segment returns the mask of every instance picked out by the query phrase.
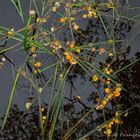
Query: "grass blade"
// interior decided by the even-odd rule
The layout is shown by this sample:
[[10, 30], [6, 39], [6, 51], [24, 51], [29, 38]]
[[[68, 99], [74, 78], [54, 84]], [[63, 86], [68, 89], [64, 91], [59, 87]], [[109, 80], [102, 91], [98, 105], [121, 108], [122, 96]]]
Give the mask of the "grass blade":
[[21, 66], [18, 70], [16, 75], [15, 78], [12, 89], [10, 97], [8, 104], [7, 111], [6, 109], [6, 114], [4, 118], [3, 124], [2, 125], [2, 129], [3, 129], [6, 123], [9, 113], [12, 101], [15, 91], [16, 87], [19, 77], [21, 69]]
[[16, 9], [22, 20], [23, 23], [24, 21], [23, 12], [21, 6], [20, 0], [11, 0], [11, 1], [14, 5]]

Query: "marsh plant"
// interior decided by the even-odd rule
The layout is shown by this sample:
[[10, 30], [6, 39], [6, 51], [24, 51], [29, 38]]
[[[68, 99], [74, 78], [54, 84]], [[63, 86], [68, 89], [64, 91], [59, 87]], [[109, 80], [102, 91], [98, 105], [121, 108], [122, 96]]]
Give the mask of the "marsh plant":
[[[133, 79], [136, 72], [131, 72], [139, 63], [139, 54], [132, 58], [128, 57], [131, 50], [131, 44], [139, 33], [136, 33], [132, 39], [129, 35], [134, 27], [138, 27], [139, 23], [139, 15], [129, 15], [128, 13], [133, 10], [139, 10], [139, 7], [134, 7], [132, 2], [128, 0], [59, 0], [27, 0], [28, 7], [22, 7], [23, 1], [17, 0], [10, 0], [9, 3], [12, 3], [24, 26], [20, 29], [8, 28], [0, 25], [0, 66], [2, 70], [5, 66], [5, 63], [10, 63], [12, 66], [14, 79], [8, 103], [5, 115], [1, 118], [2, 122], [0, 137], [4, 139], [23, 139], [74, 140], [89, 140], [102, 138], [107, 139], [120, 139], [120, 133], [126, 122], [128, 116], [131, 111], [135, 109], [139, 110], [139, 98], [138, 93], [134, 92], [129, 98], [129, 91], [133, 90], [138, 91], [139, 87], [130, 88], [130, 85], [133, 85]], [[11, 106], [15, 91], [20, 85], [22, 80], [22, 88], [26, 89], [30, 95], [25, 102], [25, 110], [20, 110], [16, 104]], [[24, 61], [17, 64], [13, 61], [12, 56], [8, 56], [9, 52], [13, 55], [20, 52], [24, 55]], [[10, 41], [14, 41], [14, 45], [9, 46]], [[122, 101], [126, 101], [125, 108]], [[134, 93], [138, 94], [136, 98]]]

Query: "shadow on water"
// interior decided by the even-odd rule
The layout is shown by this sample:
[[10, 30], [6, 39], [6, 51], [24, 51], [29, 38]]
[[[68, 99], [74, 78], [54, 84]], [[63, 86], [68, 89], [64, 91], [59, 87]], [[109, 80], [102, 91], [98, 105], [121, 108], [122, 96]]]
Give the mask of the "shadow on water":
[[[95, 110], [94, 112], [89, 114], [87, 118], [82, 122], [78, 128], [76, 128], [76, 132], [71, 136], [70, 140], [74, 140], [85, 134], [100, 125], [104, 122], [104, 117], [105, 115], [107, 120], [114, 116], [116, 111], [122, 112], [124, 111], [128, 112], [128, 117], [122, 117], [123, 124], [119, 125], [119, 127], [117, 139], [139, 139], [140, 135], [139, 131], [140, 127], [139, 117], [140, 115], [140, 109], [139, 105], [140, 99], [140, 61], [138, 61], [140, 58], [140, 54], [133, 44], [128, 42], [117, 42], [115, 48], [116, 46], [116, 54], [115, 58], [111, 56], [109, 57], [107, 56], [103, 58], [101, 56], [102, 61], [96, 62], [98, 67], [102, 68], [109, 63], [111, 63], [111, 67], [115, 72], [124, 67], [127, 67], [115, 74], [113, 78], [123, 85], [124, 89], [120, 97], [112, 100], [109, 104], [104, 110], [100, 111]], [[68, 76], [68, 80], [67, 81], [69, 92], [65, 99], [63, 108], [63, 132], [61, 132], [62, 119], [61, 117], [58, 119], [57, 126], [55, 130], [55, 139], [61, 139], [61, 135], [63, 134], [81, 118], [92, 108], [104, 94], [103, 91], [105, 85], [100, 82], [93, 84], [90, 77], [78, 66], [74, 66]], [[39, 115], [38, 106], [36, 105], [28, 111], [25, 111], [24, 108], [20, 108], [18, 104], [13, 104], [11, 108], [9, 116], [6, 124], [4, 130], [0, 134], [0, 138], [7, 139], [27, 139], [41, 139], [41, 131], [39, 123]], [[85, 24], [81, 30], [80, 34], [75, 32], [74, 34], [75, 40], [77, 45], [82, 45], [93, 42], [98, 43], [106, 40], [107, 36], [103, 29], [101, 21], [97, 19], [98, 20], [90, 20]], [[113, 21], [117, 23], [114, 32], [114, 38], [117, 40], [129, 40], [129, 35], [133, 32], [133, 28], [136, 26], [134, 22], [126, 19], [122, 21]], [[91, 62], [96, 60], [92, 57], [98, 55], [98, 53], [88, 52], [85, 51], [80, 58], [89, 59]], [[89, 137], [89, 140], [102, 138], [106, 139], [102, 131], [96, 131], [93, 135]], [[69, 38], [68, 31], [62, 33], [63, 35], [63, 39], [66, 43]], [[44, 116], [46, 114], [48, 105], [46, 103], [42, 104], [43, 109], [44, 108], [43, 112]], [[88, 85], [88, 89], [87, 89], [81, 93], [81, 87]], [[32, 96], [33, 92], [28, 99], [25, 96], [25, 100], [34, 100], [34, 96]], [[50, 126], [49, 127], [49, 122], [46, 127], [46, 133], [47, 135]], [[81, 100], [74, 96], [80, 94]], [[104, 20], [107, 27], [109, 21]], [[27, 83], [23, 90], [28, 89]], [[131, 62], [134, 65], [128, 66]], [[85, 81], [86, 85], [82, 83]], [[116, 127], [113, 128], [115, 131]], [[99, 47], [97, 45], [96, 49]], [[67, 64], [64, 65], [67, 67]], [[0, 119], [3, 120], [3, 117]], [[76, 83], [80, 83], [79, 85]]]

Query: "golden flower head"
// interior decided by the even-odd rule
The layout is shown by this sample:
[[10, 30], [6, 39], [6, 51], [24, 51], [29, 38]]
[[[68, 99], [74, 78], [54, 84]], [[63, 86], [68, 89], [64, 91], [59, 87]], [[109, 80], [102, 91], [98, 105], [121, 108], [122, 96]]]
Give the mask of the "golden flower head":
[[34, 46], [33, 45], [30, 49], [30, 50], [33, 54], [36, 50], [36, 47]]
[[92, 81], [96, 82], [99, 78], [97, 75], [95, 75], [92, 77]]
[[105, 133], [109, 138], [111, 136], [112, 132], [112, 130], [110, 129], [106, 129], [108, 130], [104, 131], [104, 135]]
[[104, 90], [106, 94], [109, 94], [110, 92], [110, 88], [105, 88]]
[[13, 35], [14, 33], [14, 28], [11, 29], [11, 30], [7, 32], [7, 36], [9, 37]]
[[99, 53], [101, 56], [104, 52], [105, 54], [105, 49], [104, 48], [100, 48]]
[[64, 23], [66, 21], [66, 17], [61, 17], [60, 20], [61, 23]]
[[33, 65], [36, 67], [41, 67], [41, 65], [42, 65], [40, 61], [37, 62]]

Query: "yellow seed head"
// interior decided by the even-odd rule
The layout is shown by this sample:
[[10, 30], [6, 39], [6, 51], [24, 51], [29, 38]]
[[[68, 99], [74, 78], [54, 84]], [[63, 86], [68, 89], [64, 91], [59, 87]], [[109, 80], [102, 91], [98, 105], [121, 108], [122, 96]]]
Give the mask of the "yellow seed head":
[[113, 93], [109, 94], [107, 97], [108, 99], [112, 99], [113, 97]]
[[41, 18], [37, 18], [36, 21], [37, 23], [41, 22]]
[[91, 11], [92, 9], [92, 5], [88, 5], [87, 8], [88, 11]]
[[54, 7], [52, 8], [52, 12], [54, 12], [55, 13], [57, 9], [58, 8]]
[[113, 9], [114, 7], [113, 3], [109, 3], [108, 2], [107, 7]]
[[41, 65], [41, 62], [37, 62], [33, 65], [36, 67], [41, 67], [42, 63]]
[[107, 130], [103, 132], [109, 137], [111, 136], [112, 132], [112, 130], [110, 129], [105, 129]]
[[78, 25], [74, 25], [74, 28], [76, 31], [79, 30], [79, 26]]
[[41, 70], [39, 69], [35, 70], [34, 69], [33, 74], [37, 75], [35, 74], [41, 73]]
[[86, 19], [88, 16], [89, 15], [86, 14], [82, 15], [82, 17]]
[[42, 116], [42, 119], [45, 120], [47, 119], [46, 116]]
[[30, 49], [30, 50], [33, 54], [36, 50], [36, 47], [34, 46], [33, 45]]
[[110, 83], [110, 81], [108, 80], [105, 82], [108, 86]]
[[89, 18], [92, 17], [93, 14], [92, 11], [88, 11], [88, 16]]
[[92, 13], [95, 18], [97, 17], [97, 14], [94, 10]]
[[15, 33], [11, 30], [7, 32], [7, 36], [9, 37], [13, 35]]
[[107, 41], [109, 45], [113, 44], [113, 39], [112, 41], [111, 39]]
[[105, 54], [105, 49], [104, 48], [100, 48], [99, 53], [101, 56], [104, 52]]
[[71, 42], [69, 45], [69, 46], [71, 49], [75, 47], [75, 42]]
[[98, 79], [99, 79], [97, 75], [95, 75], [92, 77], [92, 81], [96, 82]]
[[117, 124], [120, 124], [121, 121], [117, 118], [113, 121]]
[[67, 18], [63, 17], [61, 19], [60, 17], [60, 22], [63, 23], [67, 20], [65, 19]]
[[110, 88], [105, 88], [104, 92], [105, 90], [105, 93], [109, 94], [110, 92]]
[[72, 58], [70, 60], [69, 58], [69, 63], [74, 65], [78, 63]]
[[80, 101], [81, 97], [79, 96], [77, 96], [75, 97], [77, 101]]
[[118, 91], [114, 91], [113, 93], [114, 97], [119, 97], [120, 96], [120, 92]]
[[66, 59], [69, 60], [72, 58], [71, 55], [67, 54], [69, 55], [66, 55]]
[[120, 86], [119, 88], [118, 86], [115, 90], [115, 91], [120, 92], [121, 90]]
[[107, 100], [104, 100], [100, 103], [104, 106], [106, 106], [107, 102]]
[[76, 50], [77, 53], [80, 53], [81, 51], [80, 47], [79, 49], [78, 47]]
[[73, 17], [68, 18], [71, 20], [69, 21], [72, 21], [76, 19]]

